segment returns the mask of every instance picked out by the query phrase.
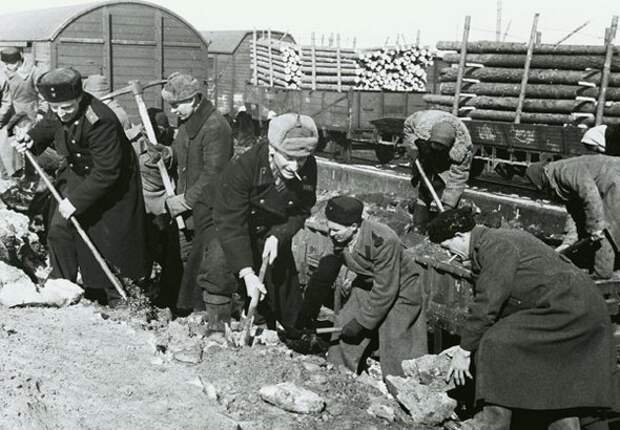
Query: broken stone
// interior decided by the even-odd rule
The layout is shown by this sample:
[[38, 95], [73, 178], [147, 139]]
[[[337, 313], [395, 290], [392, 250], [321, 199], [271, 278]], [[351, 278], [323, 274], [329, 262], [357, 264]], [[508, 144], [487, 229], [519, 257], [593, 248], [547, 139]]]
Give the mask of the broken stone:
[[69, 281], [61, 279], [49, 280], [45, 283], [44, 287], [37, 287], [23, 271], [0, 261], [0, 304], [8, 307], [23, 306], [46, 306], [59, 307], [69, 305], [77, 302], [82, 297], [84, 293], [83, 289]]
[[448, 419], [452, 414], [457, 404], [456, 400], [450, 398], [445, 392], [435, 390], [427, 385], [423, 385], [412, 378], [404, 378], [391, 375], [387, 375], [387, 381], [400, 404], [407, 409], [414, 422], [426, 425], [437, 425]]
[[372, 377], [368, 373], [363, 373], [356, 377], [357, 381], [361, 382], [363, 384], [373, 387], [383, 394], [387, 397], [391, 396], [390, 395], [386, 385], [382, 380], [378, 380]]
[[29, 235], [28, 225], [29, 227], [29, 220], [27, 216], [8, 209], [0, 209], [0, 240], [4, 241], [10, 237], [16, 237], [20, 238]]
[[207, 395], [208, 399], [215, 401], [219, 400], [219, 395], [214, 385], [210, 382], [200, 377], [198, 377], [200, 382], [201, 383], [203, 392]]
[[173, 353], [173, 358], [178, 361], [183, 363], [192, 364], [199, 364], [202, 360], [202, 356], [203, 350], [200, 344], [196, 343], [186, 348]]
[[373, 416], [387, 420], [389, 422], [394, 422], [396, 417], [394, 409], [392, 407], [385, 405], [376, 403], [372, 403], [367, 410], [368, 413]]
[[325, 405], [325, 401], [319, 396], [313, 392], [304, 388], [299, 387], [290, 382], [286, 382], [275, 385], [270, 385], [262, 387], [259, 392], [260, 397], [265, 401], [274, 405], [280, 408], [291, 412], [307, 414], [318, 413], [324, 409]]
[[309, 377], [308, 379], [310, 383], [317, 385], [322, 385], [328, 383], [329, 379], [328, 377], [320, 373], [312, 373]]
[[255, 337], [254, 344], [259, 345], [274, 346], [280, 343], [280, 340], [276, 331], [272, 330], [264, 329], [259, 335]]
[[303, 362], [302, 365], [306, 371], [313, 373], [318, 372], [321, 370], [321, 367], [317, 364], [309, 362]]
[[418, 358], [410, 360], [403, 360], [402, 365], [405, 376], [411, 377], [421, 384], [430, 386], [434, 389], [440, 391], [448, 391], [456, 387], [453, 381], [446, 381], [451, 359], [455, 346], [444, 351], [437, 355], [433, 354], [424, 355]]

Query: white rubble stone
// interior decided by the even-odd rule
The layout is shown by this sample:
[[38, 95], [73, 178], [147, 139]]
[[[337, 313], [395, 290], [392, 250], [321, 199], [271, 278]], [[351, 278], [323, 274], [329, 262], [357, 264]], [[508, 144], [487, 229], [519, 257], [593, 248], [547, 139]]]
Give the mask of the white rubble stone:
[[265, 401], [285, 410], [292, 412], [306, 414], [319, 413], [325, 408], [325, 401], [318, 395], [311, 391], [296, 385], [291, 382], [286, 382], [275, 385], [270, 385], [262, 387], [259, 391], [260, 397]]

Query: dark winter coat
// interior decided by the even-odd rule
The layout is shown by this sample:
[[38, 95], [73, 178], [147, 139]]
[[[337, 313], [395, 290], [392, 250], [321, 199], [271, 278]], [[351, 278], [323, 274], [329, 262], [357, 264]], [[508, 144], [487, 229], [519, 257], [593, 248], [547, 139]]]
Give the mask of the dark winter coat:
[[268, 143], [264, 142], [254, 146], [227, 165], [222, 174], [215, 192], [214, 213], [217, 235], [221, 243], [230, 270], [237, 276], [240, 270], [246, 267], [253, 267], [257, 274], [260, 267], [264, 241], [273, 234], [278, 240], [278, 257], [267, 273], [266, 285], [271, 308], [285, 328], [291, 327], [295, 324], [301, 305], [301, 292], [298, 285], [297, 273], [291, 249], [292, 238], [304, 225], [316, 200], [317, 165], [314, 156], [310, 156], [298, 173], [302, 181], [295, 180], [288, 181], [288, 185], [282, 190], [277, 189], [269, 160]]
[[[53, 144], [56, 151], [64, 160], [56, 181], [64, 197], [68, 198], [76, 209], [75, 215], [105, 259], [125, 277], [138, 279], [149, 274], [150, 262], [146, 245], [146, 217], [137, 158], [115, 114], [101, 102], [88, 94], [84, 94], [77, 118], [67, 125], [52, 121], [43, 134], [49, 134], [49, 130], [55, 130]], [[34, 152], [42, 152], [50, 140], [33, 137], [36, 144]], [[38, 137], [39, 133], [36, 125], [31, 134]]]
[[586, 407], [609, 407], [613, 404], [615, 357], [610, 320], [604, 300], [591, 279], [547, 245], [528, 233], [518, 230], [494, 229], [478, 226], [472, 230], [470, 252], [475, 280], [475, 297], [464, 325], [461, 340], [461, 348], [476, 352], [476, 393], [478, 398], [490, 403], [508, 407], [538, 410]]
[[[403, 374], [401, 363], [405, 360], [415, 358], [427, 353], [426, 322], [422, 307], [423, 301], [420, 277], [422, 270], [411, 255], [405, 254], [405, 246], [395, 232], [386, 225], [364, 219], [354, 243], [343, 251], [343, 261], [349, 271], [354, 272], [357, 276], [353, 285], [351, 296], [339, 314], [336, 325], [342, 326], [354, 318], [369, 331], [378, 330], [382, 372], [384, 376]], [[328, 358], [333, 362], [346, 365], [353, 370], [357, 370], [367, 345], [363, 341], [359, 344], [348, 344], [342, 341], [339, 345], [329, 351]]]

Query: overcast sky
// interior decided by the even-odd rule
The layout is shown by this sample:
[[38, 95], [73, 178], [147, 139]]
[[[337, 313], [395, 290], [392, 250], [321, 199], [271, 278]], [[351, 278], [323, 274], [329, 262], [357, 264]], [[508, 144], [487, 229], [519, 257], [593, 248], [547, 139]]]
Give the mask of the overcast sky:
[[[348, 0], [312, 0], [308, 1], [260, 0], [161, 0], [153, 2], [169, 9], [182, 16], [200, 30], [233, 30], [259, 28], [288, 31], [301, 43], [309, 43], [311, 33], [315, 33], [319, 44], [322, 34], [326, 44], [330, 34], [341, 34], [342, 46], [351, 46], [353, 38], [357, 38], [357, 46], [364, 47], [383, 45], [389, 37], [388, 43], [395, 43], [397, 36], [409, 43], [414, 42], [419, 29], [422, 44], [434, 45], [437, 40], [461, 40], [464, 16], [471, 15], [471, 29], [470, 40], [495, 39], [498, 0], [425, 0], [382, 0], [378, 1]], [[524, 42], [528, 39], [534, 13], [540, 13], [539, 27], [543, 43], [555, 43], [581, 24], [590, 21], [588, 25], [565, 43], [602, 44], [604, 29], [611, 24], [612, 15], [620, 13], [620, 0], [502, 0], [502, 38], [509, 24], [506, 40]], [[11, 1], [3, 0], [0, 12], [9, 12], [74, 4], [89, 3], [81, 0], [27, 0]]]

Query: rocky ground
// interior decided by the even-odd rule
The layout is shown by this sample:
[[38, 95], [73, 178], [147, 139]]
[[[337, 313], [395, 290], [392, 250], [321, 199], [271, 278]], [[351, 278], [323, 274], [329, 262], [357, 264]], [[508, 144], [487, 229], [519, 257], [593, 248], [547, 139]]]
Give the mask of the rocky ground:
[[[256, 338], [253, 347], [239, 347], [240, 327], [234, 324], [229, 335], [207, 333], [203, 314], [173, 319], [169, 311], [152, 307], [144, 295], [131, 289], [131, 306], [122, 310], [112, 310], [84, 299], [70, 306], [58, 301], [59, 309], [40, 306], [0, 307], [0, 405], [0, 429], [239, 429], [329, 429], [438, 428], [452, 413], [453, 403], [442, 390], [420, 386], [419, 378], [411, 377], [395, 384], [403, 388], [399, 401], [410, 409], [416, 404], [414, 416], [408, 414], [398, 401], [388, 394], [375, 361], [369, 374], [358, 376], [328, 364], [322, 356], [297, 354], [281, 344], [275, 332], [266, 331]], [[401, 232], [405, 231], [409, 219], [401, 204], [380, 200], [368, 202], [371, 215], [390, 219]], [[15, 229], [8, 221], [0, 226], [0, 243], [11, 237], [13, 247], [20, 246], [28, 233], [23, 218], [15, 214]], [[331, 194], [323, 193], [316, 211], [320, 215], [323, 203]], [[434, 398], [424, 409], [425, 401], [420, 395]], [[0, 275], [0, 290], [8, 285]]]

